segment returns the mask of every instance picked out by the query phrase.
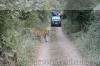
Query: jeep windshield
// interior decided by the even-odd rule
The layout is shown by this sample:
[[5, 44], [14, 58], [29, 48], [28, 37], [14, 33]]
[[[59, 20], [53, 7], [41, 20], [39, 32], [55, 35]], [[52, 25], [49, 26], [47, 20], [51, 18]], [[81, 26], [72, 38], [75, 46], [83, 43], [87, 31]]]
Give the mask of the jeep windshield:
[[52, 19], [52, 21], [61, 21], [60, 17], [58, 16], [53, 16]]

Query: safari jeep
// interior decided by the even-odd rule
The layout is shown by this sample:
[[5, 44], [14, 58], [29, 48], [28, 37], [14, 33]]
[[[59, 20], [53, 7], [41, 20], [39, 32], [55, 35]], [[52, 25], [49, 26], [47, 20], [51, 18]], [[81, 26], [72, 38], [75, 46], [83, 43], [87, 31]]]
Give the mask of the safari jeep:
[[61, 27], [61, 20], [60, 16], [52, 16], [51, 23], [51, 27]]

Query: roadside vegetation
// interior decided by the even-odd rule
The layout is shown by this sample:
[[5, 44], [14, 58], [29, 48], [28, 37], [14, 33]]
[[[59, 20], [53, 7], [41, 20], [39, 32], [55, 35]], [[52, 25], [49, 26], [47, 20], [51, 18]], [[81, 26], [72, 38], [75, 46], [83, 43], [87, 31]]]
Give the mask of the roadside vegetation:
[[[7, 10], [1, 10], [0, 13], [0, 63], [1, 61], [0, 66], [6, 66], [4, 65], [9, 66], [30, 66], [29, 64], [30, 62], [28, 61], [31, 61], [29, 57], [31, 56], [29, 55], [34, 55], [30, 53], [32, 53], [36, 50], [35, 47], [36, 46], [40, 44], [38, 43], [36, 43], [30, 35], [31, 34], [29, 29], [27, 28], [32, 28], [32, 27], [40, 29], [43, 29], [47, 27], [48, 23], [48, 19], [47, 14], [49, 15], [49, 11], [32, 11], [27, 13], [29, 14], [25, 14], [29, 17], [25, 18], [20, 18], [18, 17], [23, 17], [23, 11], [13, 10], [15, 11]], [[29, 45], [30, 47], [30, 48], [28, 47]], [[4, 60], [1, 60], [2, 59]]]
[[[96, 64], [98, 66], [99, 66], [100, 62], [100, 45], [99, 47], [100, 41], [99, 41], [100, 39], [100, 24], [99, 20], [100, 21], [95, 14], [96, 14], [100, 14], [95, 12], [95, 13], [94, 12], [93, 8], [94, 9], [100, 2], [96, 0], [94, 1], [95, 0], [90, 0], [86, 1], [80, 0], [73, 1], [75, 0], [68, 0], [66, 6], [65, 5], [64, 18], [63, 25], [63, 29], [66, 35], [69, 35], [70, 39], [74, 41], [82, 53], [82, 55], [86, 57], [90, 62]], [[100, 15], [98, 15], [98, 16], [99, 18], [100, 17]], [[78, 9], [81, 8], [83, 9]], [[75, 4], [72, 4], [73, 3]], [[83, 3], [85, 4], [82, 4]], [[82, 7], [79, 7], [80, 6]]]
[[[33, 64], [32, 60], [34, 59], [36, 52], [36, 50], [39, 48], [35, 47], [40, 45], [41, 44], [36, 42], [38, 41], [33, 40], [33, 36], [32, 38], [29, 28], [34, 28], [43, 29], [47, 27], [48, 25], [48, 20], [50, 13], [48, 10], [44, 10], [47, 9], [49, 6], [49, 1], [41, 0], [42, 1], [34, 0], [36, 1], [28, 0], [1, 0], [0, 3], [0, 66], [31, 66], [32, 62]], [[36, 39], [38, 39], [37, 37]]]

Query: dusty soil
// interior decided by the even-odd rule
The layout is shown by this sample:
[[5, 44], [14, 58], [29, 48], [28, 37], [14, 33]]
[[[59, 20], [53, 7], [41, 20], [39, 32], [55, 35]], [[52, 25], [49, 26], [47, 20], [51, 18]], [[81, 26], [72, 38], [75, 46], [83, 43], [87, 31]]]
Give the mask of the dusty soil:
[[55, 33], [55, 36], [53, 37], [57, 38], [53, 40], [53, 38], [49, 37], [49, 38], [48, 42], [44, 42], [40, 44], [42, 44], [38, 52], [36, 59], [33, 60], [35, 61], [32, 66], [87, 66], [86, 63], [86, 62], [81, 55], [74, 43], [69, 40], [64, 34], [62, 31], [62, 28], [57, 27], [55, 30], [56, 31], [52, 31], [49, 33], [53, 33], [51, 32]]

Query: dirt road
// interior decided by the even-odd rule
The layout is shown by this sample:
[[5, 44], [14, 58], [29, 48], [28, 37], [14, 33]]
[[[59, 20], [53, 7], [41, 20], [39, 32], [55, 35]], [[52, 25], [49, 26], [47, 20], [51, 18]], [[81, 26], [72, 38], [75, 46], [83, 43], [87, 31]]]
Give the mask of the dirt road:
[[[57, 40], [53, 40], [53, 38], [51, 37], [48, 38], [50, 38], [47, 43], [45, 42], [43, 42], [41, 48], [40, 47], [36, 60], [35, 58], [36, 62], [36, 63], [31, 66], [88, 66], [84, 64], [86, 64], [86, 62], [84, 62], [82, 57], [81, 57], [80, 53], [76, 47], [75, 44], [74, 44], [66, 37], [62, 31], [62, 28], [56, 28], [54, 32], [55, 32], [55, 36], [52, 36], [57, 38], [55, 39]], [[52, 31], [51, 32], [52, 34]]]
[[[68, 66], [87, 66], [85, 65], [86, 63], [85, 58], [84, 60], [77, 48], [74, 43], [71, 42], [68, 38], [69, 37], [66, 37], [62, 31], [62, 28], [57, 28], [57, 32], [56, 33], [57, 37], [57, 41], [63, 52], [63, 57], [65, 62], [67, 62]], [[83, 60], [83, 61], [82, 62], [82, 60]]]

